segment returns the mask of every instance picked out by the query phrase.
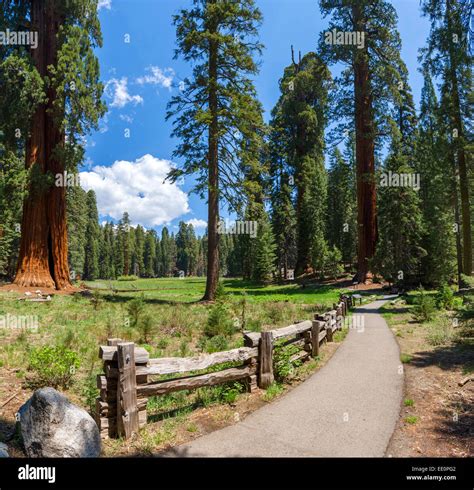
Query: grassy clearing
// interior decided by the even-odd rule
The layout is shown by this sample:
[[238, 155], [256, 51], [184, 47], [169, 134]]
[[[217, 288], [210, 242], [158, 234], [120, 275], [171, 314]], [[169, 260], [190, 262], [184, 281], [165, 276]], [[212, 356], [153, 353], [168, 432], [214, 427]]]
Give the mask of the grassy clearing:
[[[55, 295], [50, 302], [40, 303], [21, 301], [26, 297], [12, 292], [0, 292], [0, 317], [15, 317], [24, 316], [37, 319], [39, 328], [35, 330], [11, 328], [0, 328], [0, 369], [14, 372], [19, 385], [24, 387], [33, 374], [29, 369], [37, 349], [61, 347], [74, 353], [78, 361], [68, 393], [74, 401], [89, 409], [93, 408], [97, 390], [95, 386], [95, 376], [102, 369], [98, 354], [98, 346], [105, 343], [107, 338], [116, 337], [135, 342], [148, 350], [151, 357], [183, 357], [239, 347], [243, 344], [242, 330], [260, 330], [288, 325], [298, 320], [311, 318], [314, 313], [328, 310], [338, 299], [341, 290], [327, 286], [274, 285], [263, 287], [237, 279], [227, 279], [223, 281], [225, 288], [225, 306], [219, 309], [215, 306], [198, 303], [205, 289], [205, 280], [201, 278], [166, 278], [162, 279], [142, 279], [127, 281], [96, 281], [87, 285], [95, 289], [92, 297]], [[150, 401], [150, 411], [152, 415], [171, 413], [179, 414], [198, 406], [207, 406], [216, 403], [232, 403], [243, 390], [241, 386], [221, 386], [192, 394], [180, 393]], [[218, 336], [210, 326], [210, 315], [214, 317], [212, 325]], [[49, 354], [41, 351], [36, 357]]]

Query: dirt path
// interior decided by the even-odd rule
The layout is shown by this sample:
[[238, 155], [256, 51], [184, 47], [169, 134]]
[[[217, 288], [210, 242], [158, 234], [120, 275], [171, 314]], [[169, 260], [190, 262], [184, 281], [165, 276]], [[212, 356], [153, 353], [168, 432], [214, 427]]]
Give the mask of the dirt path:
[[332, 457], [380, 457], [384, 455], [399, 416], [403, 387], [403, 377], [397, 343], [385, 321], [376, 311], [385, 301], [380, 300], [354, 310], [355, 320], [363, 319], [363, 325], [351, 329], [347, 337], [328, 364], [305, 382], [277, 401], [251, 414], [241, 422], [198, 439], [188, 444], [177, 447], [164, 454], [168, 456], [258, 457], [304, 457], [309, 456]]

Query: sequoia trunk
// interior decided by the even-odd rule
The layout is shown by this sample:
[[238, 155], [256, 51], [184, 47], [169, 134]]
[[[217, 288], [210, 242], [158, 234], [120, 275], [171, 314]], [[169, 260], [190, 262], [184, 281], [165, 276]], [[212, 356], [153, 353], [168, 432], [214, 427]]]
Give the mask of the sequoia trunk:
[[[65, 188], [46, 184], [46, 174], [55, 175], [64, 171], [64, 165], [59, 159], [55, 150], [64, 144], [64, 136], [58, 126], [58, 119], [53, 112], [52, 108], [56, 95], [53, 89], [49, 88], [47, 94], [47, 103], [39, 106], [33, 117], [30, 137], [26, 147], [26, 167], [32, 172], [29, 191], [24, 203], [21, 233], [21, 242], [15, 284], [27, 287], [55, 287], [62, 290], [71, 286], [69, 277], [66, 216]], [[57, 36], [61, 20], [54, 0], [31, 0], [31, 19], [32, 29], [38, 32], [39, 46], [31, 51], [33, 63], [43, 79], [48, 75], [46, 67], [56, 64], [58, 47]]]
[[[364, 282], [372, 277], [369, 271], [369, 261], [374, 256], [377, 238], [376, 192], [375, 177], [374, 132], [374, 124], [367, 48], [358, 50], [354, 62], [355, 123], [356, 133], [357, 204], [358, 210], [357, 216], [358, 228], [358, 266], [356, 278], [359, 282]], [[354, 27], [356, 31], [366, 31], [365, 23], [359, 6], [353, 6]]]

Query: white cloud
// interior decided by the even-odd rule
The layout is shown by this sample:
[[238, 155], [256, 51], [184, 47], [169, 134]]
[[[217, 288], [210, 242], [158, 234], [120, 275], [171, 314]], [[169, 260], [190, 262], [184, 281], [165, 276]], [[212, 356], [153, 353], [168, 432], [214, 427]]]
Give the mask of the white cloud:
[[131, 103], [135, 105], [143, 103], [143, 98], [139, 95], [130, 95], [128, 91], [128, 81], [127, 77], [122, 77], [120, 80], [115, 78], [110, 79], [106, 84], [104, 88], [104, 92], [108, 98], [112, 99], [112, 103], [109, 105], [112, 107], [122, 108], [129, 103]]
[[172, 83], [175, 75], [174, 69], [170, 68], [166, 68], [162, 70], [159, 66], [150, 66], [145, 69], [149, 74], [143, 76], [136, 79], [136, 82], [140, 84], [147, 84], [158, 85], [164, 88], [171, 90]]
[[193, 218], [187, 221], [186, 220], [186, 224], [191, 224], [196, 229], [205, 229], [207, 226], [207, 221], [199, 219]]
[[110, 10], [111, 8], [112, 0], [99, 0], [98, 3], [98, 10], [100, 10], [103, 8]]
[[115, 161], [111, 167], [96, 166], [89, 172], [80, 172], [81, 186], [87, 191], [93, 189], [96, 193], [99, 212], [102, 216], [109, 216], [116, 220], [120, 219], [126, 210], [129, 214], [132, 222], [147, 227], [152, 227], [166, 224], [179, 217], [190, 212], [187, 194], [176, 185], [164, 180], [173, 165], [170, 161], [159, 159], [149, 154], [147, 154], [133, 162], [127, 161]]
[[122, 120], [128, 123], [133, 123], [133, 117], [129, 115], [125, 115], [121, 114], [120, 113], [119, 118]]

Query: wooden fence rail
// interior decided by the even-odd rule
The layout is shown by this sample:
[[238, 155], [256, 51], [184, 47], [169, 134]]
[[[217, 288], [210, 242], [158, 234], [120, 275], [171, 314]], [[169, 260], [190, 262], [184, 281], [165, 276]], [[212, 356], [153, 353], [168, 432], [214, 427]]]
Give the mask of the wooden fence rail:
[[[257, 388], [265, 389], [274, 381], [273, 366], [273, 357], [276, 340], [282, 345], [294, 345], [300, 349], [290, 360], [291, 362], [302, 361], [319, 356], [320, 345], [325, 341], [331, 342], [335, 331], [342, 328], [344, 318], [353, 305], [352, 296], [342, 295], [338, 304], [334, 304], [332, 310], [323, 314], [316, 314], [314, 320], [302, 321], [289, 326], [264, 332], [244, 332], [244, 347], [226, 351], [186, 358], [166, 358], [150, 359], [147, 351], [131, 342], [123, 342], [120, 338], [108, 339], [106, 346], [100, 346], [99, 356], [103, 362], [103, 374], [97, 376], [97, 385], [100, 394], [96, 401], [96, 421], [102, 436], [111, 438], [120, 437], [127, 439], [147, 423], [147, 401], [149, 397], [160, 395], [182, 390], [192, 390], [207, 386], [213, 386], [232, 381], [243, 381], [250, 392]], [[208, 373], [199, 372], [226, 363], [234, 363], [232, 367]], [[178, 375], [187, 374], [171, 379], [159, 380], [149, 379], [153, 376]]]

